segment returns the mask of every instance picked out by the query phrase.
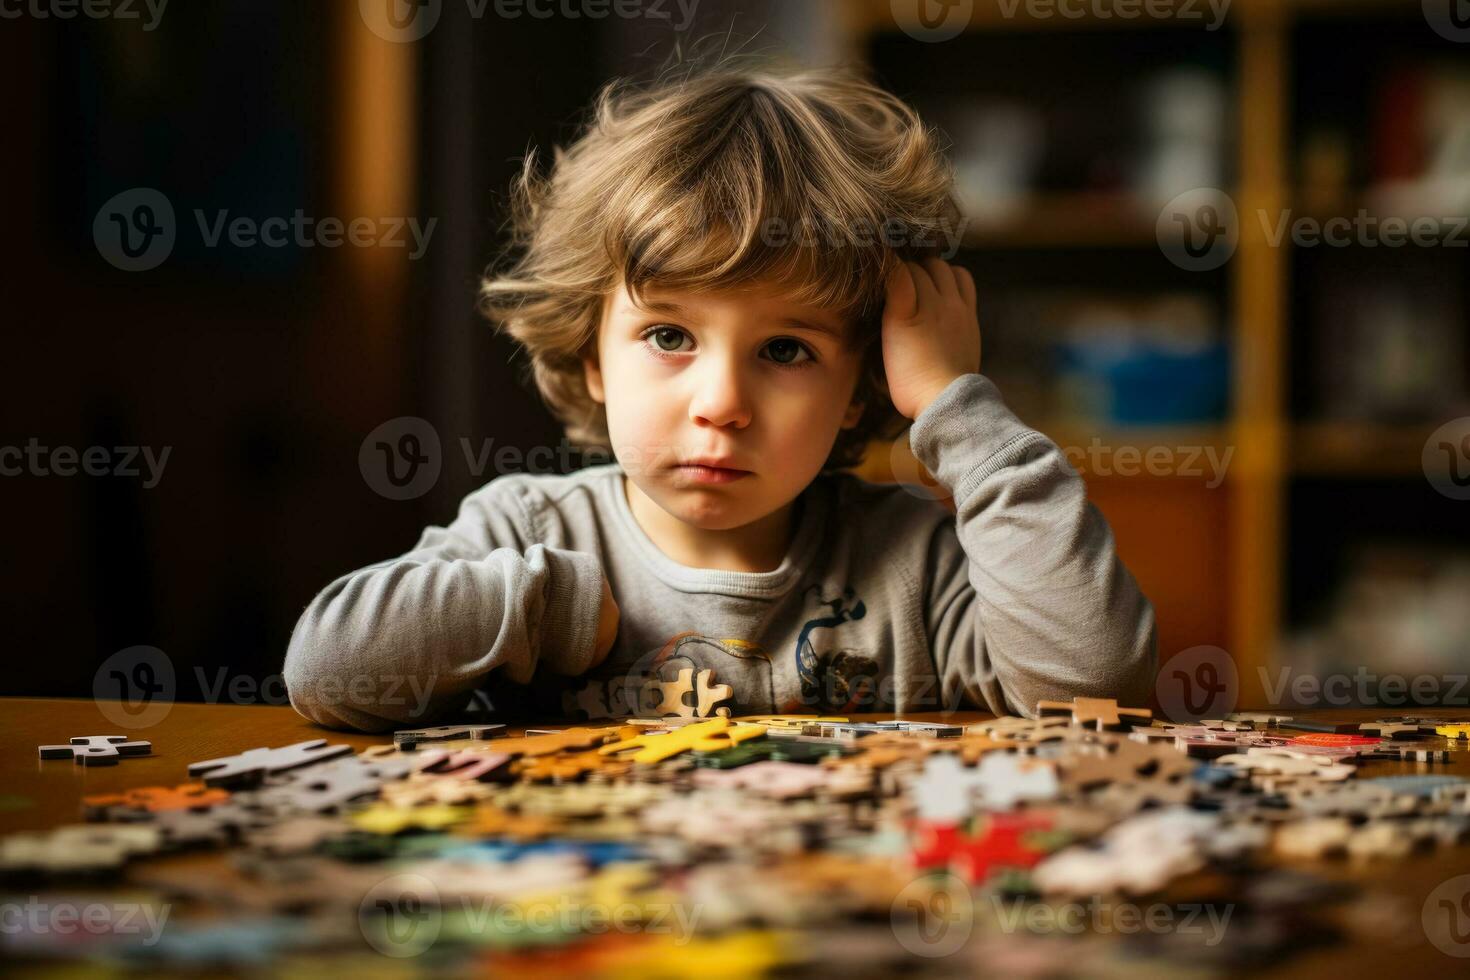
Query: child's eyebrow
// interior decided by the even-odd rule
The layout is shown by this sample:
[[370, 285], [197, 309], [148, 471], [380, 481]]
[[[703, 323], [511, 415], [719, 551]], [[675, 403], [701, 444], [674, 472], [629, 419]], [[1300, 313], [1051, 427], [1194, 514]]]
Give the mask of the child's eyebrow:
[[[796, 317], [785, 317], [778, 320], [781, 326], [823, 334], [838, 340], [842, 339], [842, 331], [823, 322], [804, 319]], [[675, 302], [650, 299], [641, 304], [644, 310], [678, 317], [688, 320], [698, 320], [697, 316], [687, 308]]]
[[823, 334], [838, 340], [843, 339], [840, 331], [825, 323], [809, 321], [796, 318], [786, 318], [781, 321], [783, 325], [796, 329], [800, 329]]

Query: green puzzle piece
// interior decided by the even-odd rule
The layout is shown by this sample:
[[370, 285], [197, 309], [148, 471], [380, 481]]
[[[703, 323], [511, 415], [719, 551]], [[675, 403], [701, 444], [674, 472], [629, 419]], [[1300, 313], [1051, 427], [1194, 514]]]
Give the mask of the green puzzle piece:
[[716, 752], [693, 752], [694, 765], [705, 768], [727, 769], [765, 760], [814, 764], [829, 756], [850, 754], [850, 750], [845, 747], [766, 737], [750, 741]]
[[770, 755], [771, 760], [801, 763], [816, 763], [826, 758], [851, 754], [852, 750], [842, 746], [777, 739], [776, 744]]
[[696, 751], [691, 753], [696, 766], [717, 769], [728, 769], [771, 758], [775, 740], [763, 737], [735, 745], [729, 748], [714, 752], [704, 752]]

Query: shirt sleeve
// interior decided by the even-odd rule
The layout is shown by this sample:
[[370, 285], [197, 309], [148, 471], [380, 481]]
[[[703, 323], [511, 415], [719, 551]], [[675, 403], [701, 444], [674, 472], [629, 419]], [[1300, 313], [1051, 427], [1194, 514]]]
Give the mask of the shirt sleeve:
[[1005, 406], [995, 385], [981, 374], [967, 374], [953, 381], [918, 417], [909, 432], [913, 454], [953, 497], [956, 517], [937, 526], [926, 553], [926, 622], [946, 705], [973, 704], [998, 714], [1035, 715], [1038, 700], [1084, 696], [1116, 698], [1123, 705], [1148, 704], [1157, 667], [1154, 609], [1115, 552], [1113, 534], [1102, 514], [1086, 498], [1084, 482], [1051, 439], [1025, 425]]
[[428, 724], [434, 717], [464, 707], [487, 673], [499, 668], [510, 682], [528, 683], [541, 660], [559, 674], [582, 674], [591, 662], [600, 611], [603, 571], [597, 555], [554, 548], [532, 540], [527, 505], [510, 477], [501, 477], [465, 498], [450, 527], [428, 526], [412, 551], [337, 578], [314, 598], [295, 625], [282, 672], [292, 705], [304, 716], [324, 726], [374, 732]]

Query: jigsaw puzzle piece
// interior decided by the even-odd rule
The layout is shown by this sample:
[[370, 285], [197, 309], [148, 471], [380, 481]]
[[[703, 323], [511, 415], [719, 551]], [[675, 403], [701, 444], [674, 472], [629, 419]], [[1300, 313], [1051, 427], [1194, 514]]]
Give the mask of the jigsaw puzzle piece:
[[236, 794], [241, 802], [279, 817], [285, 817], [301, 814], [320, 814], [344, 810], [355, 802], [377, 796], [383, 781], [407, 777], [412, 762], [396, 765], [386, 762], [367, 761], [353, 756], [295, 771], [289, 771], [271, 777], [257, 790]]
[[940, 868], [950, 870], [972, 885], [981, 884], [993, 874], [1005, 870], [1022, 870], [1032, 868], [1056, 847], [1056, 838], [1042, 842], [1053, 824], [1048, 816], [1031, 814], [993, 814], [985, 817], [978, 833], [965, 833], [957, 824], [922, 821], [915, 826], [915, 842], [910, 857], [915, 867], [924, 870]]
[[147, 819], [150, 815], [165, 811], [206, 809], [230, 799], [230, 793], [224, 789], [210, 788], [199, 782], [191, 782], [172, 787], [155, 786], [134, 788], [119, 793], [84, 796], [82, 802], [86, 819], [90, 821], [126, 821]]
[[1131, 727], [1148, 725], [1152, 718], [1152, 710], [1139, 708], [1120, 708], [1115, 699], [1078, 697], [1071, 702], [1047, 701], [1038, 701], [1037, 710], [1039, 716], [1048, 717], [1061, 715], [1069, 717], [1074, 725], [1094, 727], [1097, 731], [1126, 729]]
[[394, 731], [394, 743], [400, 750], [411, 750], [422, 744], [459, 739], [468, 739], [481, 740], [494, 738], [504, 734], [506, 728], [505, 724], [483, 724], [479, 725], [449, 725]]
[[1235, 753], [1219, 757], [1213, 764], [1237, 769], [1247, 773], [1268, 789], [1280, 783], [1302, 778], [1332, 781], [1343, 780], [1352, 776], [1355, 771], [1353, 766], [1328, 761], [1309, 755], [1276, 748], [1252, 748], [1243, 753]]
[[685, 697], [695, 693], [694, 668], [682, 668], [677, 673], [675, 680], [667, 681], [655, 678], [644, 689], [651, 695], [651, 699], [646, 698], [643, 707], [647, 713], [657, 716], [669, 716], [689, 718], [699, 716], [697, 703], [690, 703]]
[[151, 742], [144, 740], [130, 741], [127, 736], [100, 735], [71, 738], [68, 745], [44, 745], [38, 747], [40, 759], [72, 758], [76, 763], [88, 766], [114, 766], [122, 756], [148, 755], [151, 751]]
[[693, 780], [696, 787], [729, 788], [746, 790], [768, 798], [780, 800], [811, 796], [829, 783], [828, 770], [813, 766], [767, 760], [732, 769], [704, 768], [696, 771]]
[[696, 767], [716, 769], [730, 769], [751, 764], [763, 760], [769, 760], [779, 744], [784, 744], [784, 740], [763, 739], [748, 741], [734, 746], [710, 752], [696, 751], [691, 754]]
[[731, 718], [731, 722], [764, 725], [768, 730], [768, 734], [786, 733], [795, 734], [801, 733], [805, 725], [843, 723], [849, 721], [848, 717], [805, 715], [756, 715]]
[[55, 875], [81, 874], [88, 875], [116, 871], [133, 857], [157, 851], [164, 842], [158, 828], [150, 824], [78, 824], [64, 826], [42, 832], [12, 834], [0, 839], [0, 875], [34, 874]]
[[1393, 740], [1420, 740], [1434, 737], [1434, 724], [1421, 719], [1407, 718], [1391, 718], [1362, 723], [1358, 729], [1365, 734]]
[[258, 783], [268, 775], [279, 773], [352, 754], [352, 747], [346, 744], [328, 745], [324, 739], [315, 739], [275, 748], [264, 747], [252, 749], [239, 754], [190, 764], [187, 771], [190, 776], [201, 777], [208, 786], [225, 786]]
[[757, 725], [732, 725], [727, 718], [718, 717], [706, 721], [690, 725], [662, 734], [644, 733], [599, 747], [599, 753], [646, 764], [656, 763], [688, 751], [717, 752], [739, 743], [765, 736], [765, 727]]
[[728, 684], [713, 684], [715, 676], [713, 669], [707, 669], [697, 672], [696, 701], [695, 714], [700, 717], [711, 717], [717, 713], [729, 717], [729, 707], [717, 707], [719, 702], [729, 700], [733, 695], [733, 688]]
[[509, 766], [513, 757], [506, 752], [486, 753], [460, 751], [449, 755], [430, 767], [426, 767], [421, 773], [425, 777], [477, 782], [510, 777]]
[[470, 819], [471, 811], [469, 807], [441, 805], [398, 807], [382, 803], [378, 803], [349, 815], [347, 819], [353, 827], [366, 832], [381, 835], [397, 835], [411, 830], [420, 831], [436, 831], [449, 829]]

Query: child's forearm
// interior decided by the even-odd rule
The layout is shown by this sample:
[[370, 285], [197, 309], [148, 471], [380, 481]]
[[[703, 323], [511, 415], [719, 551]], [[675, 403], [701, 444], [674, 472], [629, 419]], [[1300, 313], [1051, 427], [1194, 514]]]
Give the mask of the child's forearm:
[[302, 715], [329, 727], [374, 731], [425, 724], [436, 716], [464, 705], [489, 671], [500, 667], [516, 683], [528, 683], [541, 658], [560, 673], [580, 673], [590, 663], [597, 629], [602, 572], [596, 556], [534, 544], [521, 551], [506, 546], [475, 556], [470, 548], [454, 547], [451, 535], [437, 529], [414, 551], [394, 560], [365, 568], [334, 581], [311, 602], [294, 628], [283, 671], [292, 704]]
[[1037, 701], [1086, 695], [1114, 697], [1134, 705], [1148, 702], [1156, 669], [1156, 632], [1152, 606], [1116, 555], [1112, 533], [1102, 515], [1086, 500], [1085, 485], [1053, 442], [1020, 421], [1004, 404], [994, 384], [978, 373], [955, 379], [918, 417], [909, 434], [915, 456], [953, 496], [956, 507], [955, 534], [940, 536], [930, 548], [931, 632], [948, 704], [961, 693], [993, 710], [1034, 714]]

